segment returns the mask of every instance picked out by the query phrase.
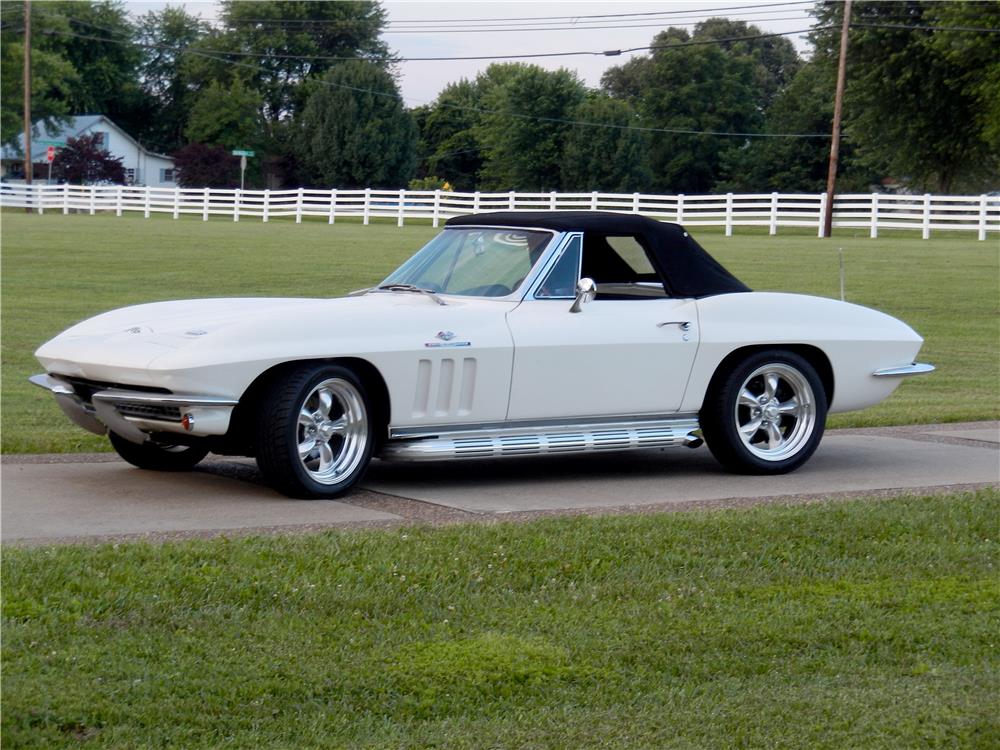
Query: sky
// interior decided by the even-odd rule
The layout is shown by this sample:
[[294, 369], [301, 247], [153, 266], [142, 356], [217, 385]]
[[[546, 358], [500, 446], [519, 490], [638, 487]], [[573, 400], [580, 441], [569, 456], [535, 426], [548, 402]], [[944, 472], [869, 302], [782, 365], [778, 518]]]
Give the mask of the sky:
[[[714, 15], [752, 22], [766, 32], [788, 32], [808, 29], [815, 21], [808, 13], [814, 3], [771, 0], [704, 0], [700, 2], [665, 0], [640, 2], [575, 0], [558, 2], [507, 0], [503, 2], [425, 2], [418, 0], [388, 0], [382, 4], [387, 11], [390, 25], [383, 38], [399, 57], [462, 56], [493, 56], [547, 52], [583, 51], [600, 52], [648, 45], [658, 31], [672, 25], [690, 29], [699, 21]], [[491, 63], [490, 59], [475, 61], [411, 61], [398, 64], [399, 82], [404, 100], [410, 107], [431, 102], [446, 85], [462, 78], [473, 78]], [[588, 86], [597, 87], [604, 71], [644, 52], [616, 56], [592, 55], [522, 60], [552, 70], [562, 67], [575, 71]], [[170, 5], [185, 7], [187, 12], [212, 22], [218, 18], [218, 4], [209, 0], [190, 0], [183, 2], [129, 0], [123, 4], [133, 16]], [[471, 28], [464, 19], [504, 19], [500, 21], [479, 21], [475, 27], [488, 30], [460, 34], [455, 28]], [[810, 49], [804, 35], [789, 36], [802, 55]], [[628, 19], [605, 20], [585, 17], [605, 14], [636, 14]], [[555, 18], [539, 22], [516, 20], [547, 16]], [[546, 26], [544, 30], [528, 30], [523, 27]]]

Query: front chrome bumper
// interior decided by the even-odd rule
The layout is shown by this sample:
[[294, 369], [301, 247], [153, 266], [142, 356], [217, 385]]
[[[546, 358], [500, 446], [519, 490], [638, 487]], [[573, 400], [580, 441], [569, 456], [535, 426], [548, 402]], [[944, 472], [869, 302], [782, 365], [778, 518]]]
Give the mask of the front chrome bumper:
[[872, 374], [876, 377], [901, 377], [931, 373], [935, 370], [935, 366], [925, 363], [914, 363], [906, 365], [877, 370]]
[[29, 377], [31, 383], [51, 392], [60, 407], [70, 420], [82, 428], [99, 435], [105, 434], [109, 429], [124, 438], [137, 443], [145, 442], [151, 433], [173, 432], [198, 436], [224, 435], [228, 430], [232, 411], [238, 402], [232, 399], [188, 394], [163, 394], [117, 388], [109, 388], [94, 392], [88, 401], [81, 397], [70, 382], [55, 375], [40, 374]]

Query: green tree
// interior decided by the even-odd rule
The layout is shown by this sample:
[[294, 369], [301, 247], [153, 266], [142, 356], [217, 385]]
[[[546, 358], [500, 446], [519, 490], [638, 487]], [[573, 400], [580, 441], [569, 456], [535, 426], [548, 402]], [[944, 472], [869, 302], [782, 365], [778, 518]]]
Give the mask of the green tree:
[[311, 2], [300, 0], [224, 0], [221, 4], [221, 30], [205, 40], [206, 48], [241, 54], [233, 57], [202, 58], [193, 65], [193, 74], [204, 81], [217, 80], [227, 84], [235, 77], [248, 78], [248, 85], [263, 96], [265, 118], [270, 123], [276, 123], [297, 113], [304, 105], [308, 91], [301, 86], [308, 79], [320, 77], [338, 63], [329, 57], [360, 58], [374, 60], [385, 67], [390, 62], [386, 45], [378, 38], [386, 21], [386, 13], [379, 3], [371, 0], [356, 0], [352, 2]]
[[584, 101], [586, 89], [575, 73], [564, 69], [549, 72], [535, 65], [516, 65], [509, 77], [493, 86], [483, 95], [483, 110], [476, 132], [483, 149], [484, 165], [480, 173], [482, 186], [488, 190], [503, 190], [542, 191], [558, 189], [562, 186], [561, 178], [562, 154], [568, 131], [567, 121], [571, 120], [573, 111]]
[[464, 79], [445, 87], [432, 105], [427, 106], [414, 113], [417, 118], [420, 134], [420, 172], [425, 175], [443, 175], [456, 189], [465, 191], [474, 189], [477, 181], [477, 175], [483, 164], [481, 149], [475, 131], [479, 118], [478, 108], [481, 104], [480, 87], [474, 82]]
[[459, 190], [473, 190], [478, 184], [479, 176], [484, 164], [484, 150], [480, 132], [486, 95], [503, 85], [519, 72], [523, 66], [516, 63], [494, 63], [471, 81], [464, 79], [445, 87], [432, 104], [413, 110], [420, 132], [418, 173], [422, 176], [440, 174]]
[[[860, 156], [873, 166], [884, 165], [894, 177], [905, 179], [916, 189], [949, 192], [976, 188], [994, 180], [1000, 166], [1000, 148], [996, 136], [1000, 131], [1000, 104], [996, 104], [1000, 80], [996, 51], [996, 35], [948, 29], [959, 25], [1000, 29], [1000, 7], [997, 3], [909, 1], [896, 3], [854, 2], [852, 14], [844, 113], [844, 136], [856, 144]], [[818, 32], [814, 38], [818, 57], [834, 58], [840, 42], [835, 30]], [[819, 3], [816, 10], [821, 25], [840, 27], [844, 7], [838, 3]]]
[[136, 33], [143, 50], [143, 58], [140, 68], [142, 87], [154, 105], [145, 124], [138, 132], [144, 143], [155, 150], [170, 153], [185, 142], [184, 133], [196, 94], [188, 70], [187, 58], [192, 56], [186, 51], [198, 48], [198, 43], [210, 32], [207, 24], [177, 7], [168, 7], [160, 11], [149, 11], [138, 20]]
[[225, 88], [218, 82], [214, 82], [200, 93], [191, 109], [185, 134], [190, 141], [207, 144], [224, 146], [229, 149], [241, 149], [258, 145], [261, 138], [261, 115], [262, 97], [254, 91], [247, 89], [239, 79], [235, 79], [229, 87]]
[[756, 27], [732, 23], [722, 19], [711, 19], [696, 26], [693, 35], [682, 29], [671, 28], [657, 34], [651, 44], [661, 47], [648, 56], [634, 59], [623, 66], [607, 71], [601, 81], [606, 92], [633, 102], [645, 126], [672, 132], [652, 132], [649, 137], [649, 162], [652, 175], [650, 189], [666, 192], [701, 193], [713, 191], [717, 184], [732, 176], [726, 173], [727, 165], [738, 164], [740, 151], [746, 148], [746, 138], [719, 134], [759, 132], [764, 123], [764, 110], [770, 96], [767, 86], [777, 90], [784, 83], [785, 69], [790, 66], [784, 50], [770, 51], [744, 43], [718, 44], [691, 44], [707, 40], [760, 33]]
[[[72, 113], [70, 98], [80, 79], [75, 68], [65, 55], [59, 37], [44, 32], [69, 32], [69, 24], [64, 17], [39, 14], [33, 5], [32, 19], [35, 29], [32, 42], [32, 89], [31, 106], [32, 118], [35, 123], [43, 122], [54, 129]], [[23, 112], [24, 7], [21, 2], [4, 5], [0, 33], [0, 139], [4, 143], [15, 143], [24, 129]]]
[[575, 125], [568, 128], [562, 158], [562, 183], [564, 189], [576, 191], [630, 192], [647, 190], [650, 174], [646, 159], [648, 146], [646, 133], [634, 129], [638, 122], [638, 115], [628, 103], [595, 92], [572, 112], [572, 119], [579, 121], [614, 125], [619, 127]]
[[298, 125], [300, 170], [304, 181], [326, 186], [349, 187], [403, 187], [413, 177], [416, 157], [417, 130], [412, 115], [403, 107], [395, 79], [380, 65], [361, 61], [350, 61], [339, 64], [313, 85]]
[[[816, 134], [822, 137], [775, 137], [752, 139], [743, 148], [727, 152], [720, 171], [726, 176], [715, 186], [719, 191], [756, 192], [767, 190], [785, 192], [819, 192], [825, 189], [828, 171], [835, 88], [836, 68], [825, 60], [806, 63], [787, 87], [780, 92], [766, 113], [765, 134]], [[880, 175], [858, 160], [854, 146], [850, 140], [842, 140], [839, 153], [838, 192], [867, 192]]]

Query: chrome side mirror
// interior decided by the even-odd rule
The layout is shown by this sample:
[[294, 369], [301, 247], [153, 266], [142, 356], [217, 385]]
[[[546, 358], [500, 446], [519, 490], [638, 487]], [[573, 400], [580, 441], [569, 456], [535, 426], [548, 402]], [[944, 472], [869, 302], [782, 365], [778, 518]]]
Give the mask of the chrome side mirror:
[[595, 299], [597, 292], [597, 285], [591, 278], [585, 277], [577, 281], [576, 290], [576, 296], [574, 302], [569, 311], [572, 313], [579, 313], [582, 309], [582, 305], [590, 302]]

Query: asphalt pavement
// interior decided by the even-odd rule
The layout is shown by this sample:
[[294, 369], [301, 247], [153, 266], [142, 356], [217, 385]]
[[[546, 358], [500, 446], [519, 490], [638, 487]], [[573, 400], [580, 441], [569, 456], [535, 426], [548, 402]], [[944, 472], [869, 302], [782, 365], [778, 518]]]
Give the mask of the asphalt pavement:
[[815, 456], [801, 470], [779, 477], [738, 476], [724, 472], [705, 448], [482, 461], [411, 464], [374, 462], [361, 488], [337, 501], [289, 500], [263, 485], [252, 461], [210, 457], [192, 473], [161, 473], [138, 470], [108, 454], [41, 456], [4, 456], [0, 481], [0, 537], [5, 543], [38, 544], [142, 538], [155, 540], [226, 534], [315, 531], [326, 528], [533, 518], [553, 514], [608, 512], [655, 512], [700, 507], [726, 507], [776, 501], [794, 501], [906, 492], [944, 492], [974, 487], [1000, 485], [1000, 422], [829, 431]]

